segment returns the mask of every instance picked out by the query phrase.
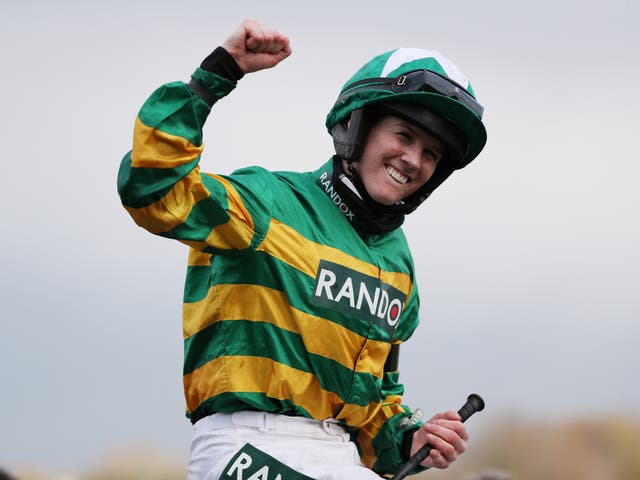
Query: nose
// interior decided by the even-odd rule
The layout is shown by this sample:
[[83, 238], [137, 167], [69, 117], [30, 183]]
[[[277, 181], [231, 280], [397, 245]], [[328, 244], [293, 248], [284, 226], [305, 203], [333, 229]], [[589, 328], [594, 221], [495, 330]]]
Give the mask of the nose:
[[404, 153], [402, 157], [401, 157], [403, 161], [408, 167], [412, 169], [416, 169], [420, 168], [421, 163], [422, 159], [422, 149], [413, 147], [407, 149]]

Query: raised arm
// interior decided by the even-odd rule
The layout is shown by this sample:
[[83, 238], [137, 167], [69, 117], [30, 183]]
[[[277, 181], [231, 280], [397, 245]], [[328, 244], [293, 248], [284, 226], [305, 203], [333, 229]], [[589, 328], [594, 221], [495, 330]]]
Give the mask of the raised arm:
[[[192, 75], [190, 83], [174, 82], [163, 85], [152, 94], [139, 111], [134, 127], [133, 148], [122, 160], [118, 177], [118, 190], [123, 204], [136, 223], [152, 233], [182, 241], [197, 249], [240, 250], [248, 248], [252, 245], [259, 222], [245, 204], [241, 194], [224, 178], [214, 175], [201, 174], [199, 164], [204, 146], [202, 129], [214, 104], [232, 91], [244, 74], [274, 67], [292, 53], [287, 37], [255, 20], [247, 20], [236, 29], [223, 44], [204, 60]], [[259, 210], [262, 199], [258, 199], [252, 207]]]

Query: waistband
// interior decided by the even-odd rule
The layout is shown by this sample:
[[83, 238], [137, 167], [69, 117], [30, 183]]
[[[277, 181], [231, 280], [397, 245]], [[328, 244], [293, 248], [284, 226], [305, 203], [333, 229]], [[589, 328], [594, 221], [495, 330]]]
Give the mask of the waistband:
[[199, 420], [194, 425], [195, 432], [202, 431], [229, 428], [251, 428], [261, 431], [270, 431], [307, 436], [320, 437], [341, 436], [344, 441], [348, 441], [350, 437], [346, 430], [334, 419], [317, 420], [300, 417], [256, 411], [239, 411], [232, 413], [218, 413], [210, 415]]

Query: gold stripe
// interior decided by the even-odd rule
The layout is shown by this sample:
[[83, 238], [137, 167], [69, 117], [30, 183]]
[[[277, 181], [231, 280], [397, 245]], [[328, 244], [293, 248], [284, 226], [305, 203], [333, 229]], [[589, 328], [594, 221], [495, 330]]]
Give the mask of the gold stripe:
[[147, 126], [137, 116], [134, 127], [133, 148], [131, 160], [132, 166], [138, 168], [142, 167], [147, 168], [174, 168], [183, 165], [192, 161], [200, 155], [203, 150], [203, 145], [197, 147], [184, 138], [179, 136], [169, 134], [158, 129]]
[[[138, 224], [155, 234], [166, 232], [184, 223], [196, 203], [211, 194], [201, 182], [199, 168], [197, 167], [175, 185], [166, 196], [150, 205], [139, 208], [125, 207]], [[138, 167], [165, 169], [178, 167], [194, 160], [202, 153], [203, 145], [198, 147], [182, 137], [174, 135], [149, 127], [136, 117], [134, 132], [134, 146], [131, 159], [133, 167]], [[219, 249], [248, 248], [253, 237], [253, 221], [234, 187], [221, 177], [212, 176], [222, 184], [226, 190], [229, 205], [230, 221], [213, 229], [205, 243]], [[194, 248], [202, 247], [203, 243], [195, 242]]]
[[[240, 356], [227, 356], [213, 360], [183, 377], [188, 412], [193, 412], [201, 403], [218, 394], [238, 392], [263, 393], [269, 397], [281, 400], [290, 400], [307, 411], [315, 419], [335, 418], [339, 420], [344, 419], [347, 424], [354, 427], [360, 427], [369, 422], [378, 410], [377, 403], [371, 403], [364, 407], [344, 402], [337, 394], [324, 390], [321, 386], [316, 376], [311, 373], [304, 372], [264, 357]], [[230, 372], [252, 372], [252, 374], [230, 375]]]
[[[164, 233], [185, 223], [196, 203], [207, 198], [211, 195], [202, 182], [198, 166], [185, 177], [174, 185], [172, 189], [161, 199], [145, 207], [125, 207], [136, 223], [154, 234]], [[202, 249], [208, 246], [220, 249], [245, 249], [250, 246], [253, 235], [253, 220], [248, 212], [234, 187], [226, 180], [217, 176], [211, 176], [222, 183], [226, 190], [230, 217], [227, 222], [212, 228], [205, 242], [184, 241], [195, 249]]]
[[275, 257], [310, 276], [315, 277], [320, 260], [326, 260], [346, 267], [375, 278], [379, 277], [382, 281], [407, 294], [407, 301], [412, 288], [412, 283], [407, 273], [382, 271], [376, 266], [349, 255], [339, 249], [311, 241], [303, 236], [292, 228], [272, 218], [270, 227], [264, 240], [258, 248]]
[[211, 254], [204, 253], [199, 250], [194, 248], [190, 248], [189, 252], [188, 261], [188, 266], [211, 266]]
[[[218, 285], [211, 288], [205, 298], [200, 301], [183, 305], [183, 334], [186, 339], [210, 325], [221, 320], [233, 320], [240, 319], [259, 322], [266, 322], [288, 331], [301, 335], [304, 339], [307, 351], [333, 360], [352, 370], [356, 359], [351, 352], [362, 352], [356, 364], [356, 371], [370, 373], [381, 378], [383, 365], [390, 349], [390, 344], [366, 339], [366, 348], [362, 349], [365, 339], [359, 335], [337, 324], [306, 313], [291, 307], [285, 293], [262, 286], [252, 285]], [[267, 317], [263, 312], [270, 312]]]
[[174, 185], [172, 189], [161, 199], [147, 206], [137, 208], [124, 206], [136, 223], [154, 234], [164, 233], [184, 223], [196, 203], [211, 195], [201, 181], [198, 168], [197, 167], [186, 176]]
[[[204, 401], [213, 396], [227, 392], [246, 392], [263, 393], [270, 397], [282, 400], [294, 399], [295, 403], [303, 407], [315, 418], [322, 419], [332, 417], [334, 407], [341, 404], [340, 398], [335, 394], [322, 389], [317, 379], [313, 374], [301, 371], [266, 358], [238, 356], [228, 356], [213, 360], [191, 373], [184, 376], [184, 384], [186, 395], [187, 408], [191, 413]], [[252, 372], [242, 374], [238, 372]]]
[[220, 249], [245, 249], [250, 246], [254, 235], [254, 224], [253, 219], [243, 202], [237, 190], [224, 178], [218, 175], [207, 174], [222, 184], [225, 189], [227, 194], [228, 212], [230, 216], [229, 221], [213, 228], [205, 243]]

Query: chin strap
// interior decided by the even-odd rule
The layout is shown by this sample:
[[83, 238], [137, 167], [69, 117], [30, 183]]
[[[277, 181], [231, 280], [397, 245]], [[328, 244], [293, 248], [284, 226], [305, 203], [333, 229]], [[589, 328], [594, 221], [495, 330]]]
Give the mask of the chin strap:
[[344, 171], [341, 158], [335, 156], [333, 162], [333, 184], [344, 201], [355, 214], [358, 220], [368, 232], [378, 234], [391, 232], [403, 224], [404, 218], [404, 213], [401, 206], [386, 206], [374, 201], [368, 194], [354, 165], [348, 161], [348, 173]]

